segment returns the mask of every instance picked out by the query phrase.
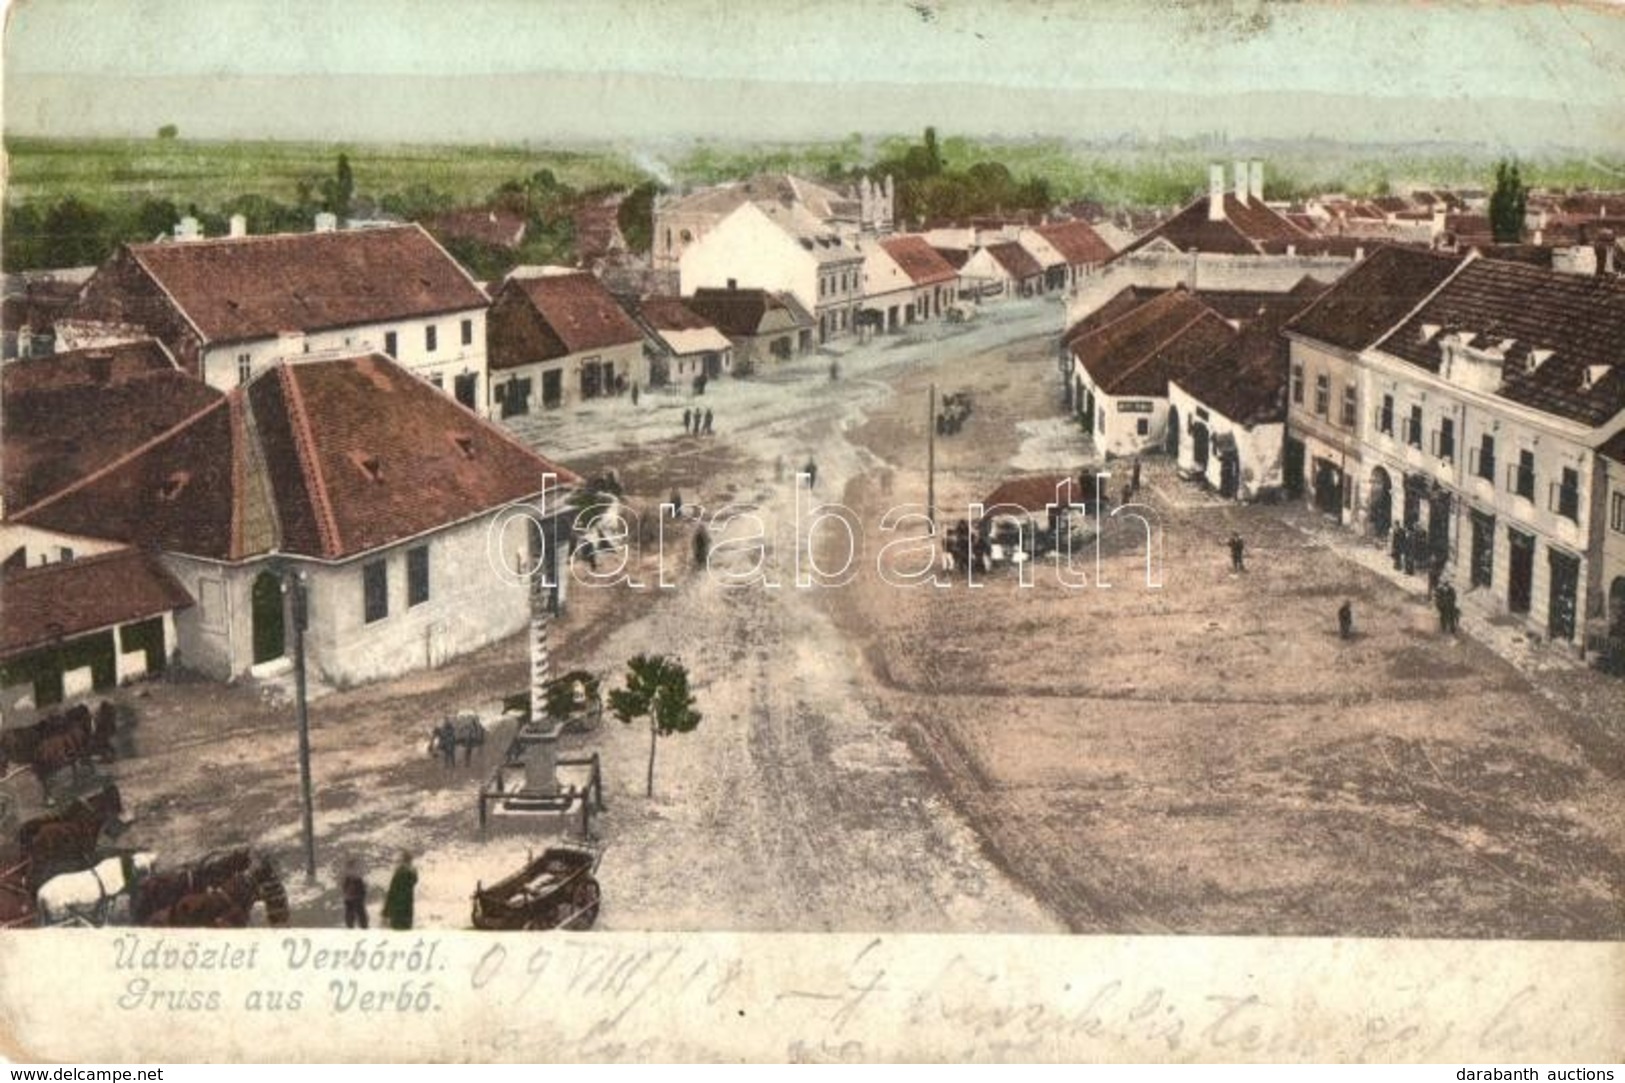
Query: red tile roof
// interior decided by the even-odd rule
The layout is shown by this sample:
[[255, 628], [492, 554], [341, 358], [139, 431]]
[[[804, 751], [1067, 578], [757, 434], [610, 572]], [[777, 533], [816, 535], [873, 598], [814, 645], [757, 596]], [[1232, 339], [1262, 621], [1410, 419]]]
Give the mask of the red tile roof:
[[1051, 505], [1059, 507], [1086, 502], [1083, 491], [1076, 477], [1069, 475], [1040, 475], [1005, 480], [981, 502], [989, 514], [1001, 507], [1015, 507], [1034, 514], [1047, 512]]
[[1288, 324], [1286, 330], [1346, 350], [1357, 351], [1372, 345], [1462, 266], [1462, 257], [1386, 245], [1345, 274], [1332, 289]]
[[499, 292], [523, 296], [540, 319], [543, 345], [539, 355], [520, 358], [490, 357], [492, 368], [512, 367], [516, 364], [557, 359], [574, 354], [642, 341], [641, 332], [603, 285], [589, 272], [507, 279]]
[[486, 307], [488, 299], [464, 270], [418, 225], [296, 234], [282, 234], [128, 246], [130, 254], [209, 342], [223, 343], [272, 337], [283, 331], [346, 327]]
[[337, 360], [279, 364], [192, 417], [185, 423], [70, 488], [16, 514], [19, 522], [214, 559], [239, 560], [275, 549], [317, 558], [342, 559], [431, 531], [537, 494], [550, 473], [561, 487], [576, 483], [575, 475], [541, 457], [381, 354]]
[[1062, 345], [1068, 347], [1079, 338], [1121, 318], [1142, 305], [1167, 291], [1151, 287], [1128, 286], [1112, 296], [1097, 309], [1073, 324], [1064, 332], [1061, 339]]
[[970, 254], [969, 250], [933, 246], [934, 251], [952, 268], [957, 271], [963, 268], [969, 258]]
[[516, 249], [523, 241], [528, 224], [524, 215], [502, 208], [453, 210], [428, 218], [422, 224], [435, 237], [442, 240], [469, 240], [494, 247]]
[[958, 277], [957, 269], [946, 260], [922, 236], [906, 235], [883, 239], [879, 244], [910, 278], [916, 287], [952, 281]]
[[712, 322], [696, 312], [680, 298], [667, 296], [651, 296], [638, 302], [638, 313], [654, 330], [662, 331], [704, 330], [715, 326]]
[[1168, 380], [1211, 358], [1237, 334], [1222, 317], [1183, 288], [1176, 288], [1142, 305], [1125, 316], [1076, 339], [1069, 349], [1100, 390], [1110, 395], [1166, 396]]
[[1079, 220], [1038, 226], [1035, 231], [1060, 253], [1069, 265], [1075, 266], [1104, 263], [1115, 254], [1113, 249], [1086, 223]]
[[[1625, 341], [1625, 281], [1603, 276], [1582, 276], [1497, 260], [1477, 259], [1468, 262], [1401, 325], [1379, 343], [1379, 348], [1433, 373], [1441, 369], [1443, 343], [1457, 331], [1476, 336], [1475, 346], [1506, 349], [1498, 397], [1590, 426], [1605, 425], [1625, 410], [1625, 361], [1620, 344]], [[1536, 350], [1549, 351], [1531, 372], [1526, 363]], [[1584, 386], [1590, 373], [1597, 375], [1591, 387]], [[1425, 336], [1424, 324], [1439, 329]]]
[[1019, 280], [1041, 276], [1044, 270], [1035, 257], [1017, 242], [1002, 242], [986, 246], [986, 250], [1003, 269], [1013, 278]]
[[765, 290], [753, 288], [738, 289], [702, 288], [684, 302], [693, 311], [711, 322], [727, 336], [739, 338], [800, 327], [810, 327], [814, 321], [802, 310], [790, 303], [789, 294], [777, 295]]
[[102, 468], [223, 397], [222, 393], [179, 372], [167, 352], [150, 340], [100, 349], [84, 350], [7, 363], [0, 371], [0, 435], [3, 439], [0, 488], [9, 509], [26, 507]]
[[1207, 407], [1243, 426], [1283, 422], [1287, 414], [1286, 397], [1288, 382], [1288, 343], [1281, 333], [1282, 325], [1330, 288], [1307, 277], [1286, 294], [1278, 295], [1227, 345], [1216, 352], [1210, 360], [1174, 378], [1174, 382]]
[[0, 659], [12, 658], [75, 636], [189, 607], [194, 600], [152, 554], [135, 549], [127, 549], [31, 568], [5, 571], [0, 581]]

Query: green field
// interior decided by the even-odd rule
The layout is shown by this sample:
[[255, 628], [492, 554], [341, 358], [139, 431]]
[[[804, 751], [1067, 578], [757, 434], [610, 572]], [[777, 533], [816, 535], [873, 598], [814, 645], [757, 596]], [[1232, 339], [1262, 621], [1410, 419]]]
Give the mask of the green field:
[[9, 137], [5, 142], [9, 163], [7, 202], [52, 201], [71, 195], [98, 204], [159, 198], [208, 209], [249, 193], [289, 202], [296, 197], [299, 183], [331, 176], [337, 154], [346, 152], [354, 172], [358, 197], [371, 199], [425, 185], [461, 204], [481, 202], [504, 181], [522, 180], [545, 168], [552, 171], [559, 181], [579, 189], [611, 185], [633, 186], [646, 178], [628, 159], [615, 153], [474, 146], [397, 146], [260, 142], [213, 142], [182, 140], [64, 140]]

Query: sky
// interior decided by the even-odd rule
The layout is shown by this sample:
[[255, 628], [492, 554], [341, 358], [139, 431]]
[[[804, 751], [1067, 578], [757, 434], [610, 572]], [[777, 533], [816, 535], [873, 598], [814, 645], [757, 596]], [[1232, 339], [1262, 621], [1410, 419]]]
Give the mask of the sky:
[[174, 122], [194, 135], [358, 138], [357, 125], [391, 139], [531, 139], [596, 132], [602, 138], [786, 132], [796, 137], [914, 129], [918, 120], [951, 127], [958, 107], [990, 134], [1099, 136], [1134, 131], [1175, 135], [1222, 128], [1248, 137], [1325, 135], [1340, 129], [1357, 141], [1429, 138], [1465, 115], [1470, 140], [1625, 145], [1625, 8], [1618, 3], [1523, 3], [1189, 0], [1138, 3], [1044, 0], [568, 0], [278, 0], [12, 0], [4, 38], [6, 131], [33, 134], [148, 134], [156, 123]]

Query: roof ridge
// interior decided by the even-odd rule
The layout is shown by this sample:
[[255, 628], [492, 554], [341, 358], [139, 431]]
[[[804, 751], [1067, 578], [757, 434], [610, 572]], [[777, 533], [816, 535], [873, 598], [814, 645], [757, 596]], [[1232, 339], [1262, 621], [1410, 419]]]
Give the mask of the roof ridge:
[[1204, 304], [1198, 313], [1166, 337], [1156, 343], [1138, 360], [1116, 375], [1116, 382], [1127, 378], [1155, 359], [1159, 352], [1173, 342], [1181, 337], [1196, 324], [1210, 317], [1217, 319], [1228, 329], [1229, 323]]
[[[246, 412], [243, 408], [244, 393], [240, 387], [228, 395], [228, 407], [232, 420], [228, 428], [228, 437], [230, 445], [232, 477], [232, 495], [228, 552], [233, 559], [240, 558], [242, 546], [243, 493], [244, 471], [243, 467], [244, 451], [239, 442], [239, 432], [244, 426]], [[242, 433], [246, 440], [246, 430]]]
[[222, 396], [191, 414], [162, 432], [94, 471], [9, 516], [12, 521], [21, 522], [24, 518], [78, 491], [99, 480], [204, 418], [213, 411], [227, 404], [228, 396]]
[[1404, 313], [1402, 317], [1373, 339], [1367, 348], [1379, 347], [1415, 316], [1441, 291], [1452, 282], [1469, 266], [1481, 258], [1476, 251], [1471, 251], [1457, 266], [1419, 301]]
[[296, 456], [309, 493], [315, 505], [317, 533], [324, 550], [323, 556], [333, 557], [341, 554], [343, 549], [335, 515], [323, 479], [315, 461], [315, 441], [311, 431], [302, 393], [293, 374], [293, 366], [281, 361], [276, 369], [290, 418]]
[[[1139, 314], [1149, 306], [1174, 296], [1184, 285], [1180, 285], [1160, 290], [1157, 295], [1142, 302], [1110, 321], [1092, 329], [1078, 340], [1090, 338], [1105, 332], [1126, 320]], [[1129, 285], [1107, 299], [1096, 311], [1100, 311], [1123, 293], [1143, 288], [1135, 285]], [[1076, 323], [1081, 323], [1090, 317], [1085, 315]], [[1076, 348], [1077, 340], [1072, 345]]]

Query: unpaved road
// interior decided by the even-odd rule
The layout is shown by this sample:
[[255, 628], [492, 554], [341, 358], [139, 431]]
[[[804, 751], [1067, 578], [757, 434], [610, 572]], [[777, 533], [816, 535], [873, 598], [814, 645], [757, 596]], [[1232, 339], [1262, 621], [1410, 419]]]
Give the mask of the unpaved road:
[[[1161, 589], [1146, 589], [1144, 556], [1124, 531], [1107, 532], [1100, 557], [1110, 589], [1065, 590], [1040, 568], [1029, 590], [1002, 572], [980, 587], [897, 589], [876, 572], [884, 510], [923, 499], [927, 384], [974, 390], [977, 407], [963, 434], [938, 442], [937, 504], [947, 510], [982, 497], [1011, 472], [1077, 468], [1089, 449], [1060, 416], [1049, 336], [1060, 317], [1053, 305], [1023, 304], [988, 313], [977, 324], [855, 349], [831, 383], [827, 358], [809, 358], [750, 382], [720, 380], [702, 400], [716, 412], [716, 438], [681, 436], [684, 395], [650, 395], [527, 424], [520, 433], [583, 474], [615, 467], [638, 507], [681, 489], [686, 504], [746, 510], [713, 543], [760, 529], [762, 583], [728, 586], [719, 573], [751, 568], [757, 549], [719, 546], [709, 577], [690, 568], [691, 519], [668, 529], [665, 559], [673, 590], [655, 587], [659, 553], [645, 552], [635, 568], [644, 588], [576, 588], [554, 634], [555, 665], [615, 673], [634, 652], [677, 653], [694, 673], [702, 727], [659, 742], [654, 798], [643, 795], [649, 733], [613, 723], [568, 744], [604, 754], [610, 810], [595, 824], [605, 850], [603, 927], [621, 929], [1045, 931], [1618, 938], [1625, 934], [1625, 691], [1537, 652], [1515, 667], [1486, 647], [1498, 630], [1482, 625], [1458, 642], [1438, 637], [1416, 589], [1369, 570], [1370, 555], [1298, 511], [1223, 506], [1148, 463], [1143, 498], [1162, 531]], [[496, 754], [448, 772], [424, 755], [428, 726], [450, 709], [482, 707], [524, 683], [523, 642], [511, 641], [435, 672], [319, 697], [312, 708], [321, 869], [316, 884], [301, 882], [291, 707], [252, 689], [168, 682], [142, 689], [128, 756], [110, 768], [138, 808], [130, 840], [180, 858], [247, 841], [277, 853], [294, 889], [297, 921], [337, 923], [336, 864], [352, 853], [367, 862], [377, 891], [398, 848], [420, 854], [419, 923], [463, 926], [473, 883], [502, 875], [567, 826], [544, 819], [502, 820], [482, 839], [475, 826], [473, 790]], [[862, 528], [857, 577], [843, 588], [797, 589], [796, 467], [817, 460], [816, 500], [844, 500]], [[1222, 540], [1235, 528], [1248, 537], [1251, 571], [1231, 576]], [[1361, 633], [1352, 644], [1337, 639], [1333, 610], [1350, 597]], [[839, 536], [826, 528], [814, 541], [828, 568], [838, 565]]]

